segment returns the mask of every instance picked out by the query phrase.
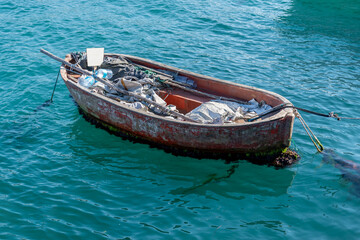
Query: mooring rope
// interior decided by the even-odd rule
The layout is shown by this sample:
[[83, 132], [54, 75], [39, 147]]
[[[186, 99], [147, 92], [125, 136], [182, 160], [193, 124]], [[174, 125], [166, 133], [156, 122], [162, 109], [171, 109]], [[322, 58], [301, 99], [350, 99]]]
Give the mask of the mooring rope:
[[344, 117], [340, 116], [337, 114], [333, 112], [331, 112], [327, 114], [320, 113], [316, 112], [301, 108], [293, 106], [290, 106], [288, 107], [292, 108], [302, 111], [312, 114], [325, 117], [334, 118], [340, 121], [341, 119], [345, 119], [360, 120], [360, 118], [358, 117]]
[[53, 98], [55, 91], [58, 80], [60, 74], [60, 70], [59, 69], [58, 73], [55, 83], [51, 97], [50, 102], [51, 104], [53, 102]]
[[338, 120], [344, 119], [359, 120], [360, 120], [360, 118], [354, 117], [342, 117], [337, 114], [333, 112], [331, 112], [327, 114], [325, 114], [313, 111], [302, 108], [296, 107], [289, 103], [285, 104], [280, 104], [276, 106], [271, 109], [260, 114], [256, 117], [248, 120], [248, 122], [251, 122], [260, 118], [264, 116], [275, 112], [286, 108], [291, 108], [305, 112], [315, 115], [324, 117], [335, 118]]
[[300, 121], [301, 123], [308, 135], [311, 140], [316, 148], [318, 152], [322, 152], [324, 149], [323, 145], [321, 143], [315, 135], [311, 130], [309, 126], [307, 125], [305, 121], [302, 117], [299, 112], [296, 112], [295, 115]]

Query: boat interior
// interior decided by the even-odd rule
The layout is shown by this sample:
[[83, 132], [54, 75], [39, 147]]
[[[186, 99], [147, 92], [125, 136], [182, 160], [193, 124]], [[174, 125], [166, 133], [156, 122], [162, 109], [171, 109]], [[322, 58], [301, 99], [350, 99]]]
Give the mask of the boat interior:
[[[149, 69], [175, 71], [178, 75], [186, 77], [196, 82], [197, 87], [196, 90], [217, 96], [224, 96], [242, 101], [248, 101], [255, 98], [259, 102], [264, 101], [272, 107], [277, 105], [283, 103], [283, 99], [278, 98], [278, 97], [268, 93], [268, 92], [246, 86], [232, 84], [232, 83], [221, 80], [209, 81], [209, 78], [212, 80], [212, 78], [196, 74], [185, 71], [181, 72], [173, 70], [161, 65], [157, 65], [152, 62], [147, 62], [136, 59], [129, 59], [134, 63], [140, 66], [143, 66]], [[169, 105], [175, 105], [177, 110], [182, 114], [186, 114], [199, 106], [203, 103], [212, 100], [213, 98], [205, 95], [197, 94], [191, 91], [185, 89], [185, 90], [174, 87], [169, 87], [160, 90], [156, 93]], [[72, 72], [67, 71], [69, 79], [75, 82], [77, 82], [80, 75]], [[72, 62], [73, 60], [68, 59]]]
[[[259, 102], [263, 101], [267, 104], [273, 107], [280, 104], [284, 103], [285, 99], [278, 95], [264, 90], [244, 85], [237, 84], [194, 73], [179, 69], [170, 67], [160, 64], [149, 62], [136, 58], [131, 58], [130, 60], [135, 63], [149, 68], [172, 71], [176, 72], [180, 76], [186, 77], [196, 82], [196, 90], [218, 96], [226, 97], [246, 102], [254, 99]], [[168, 96], [172, 97], [168, 100], [170, 104], [179, 103], [179, 108], [187, 112], [198, 106], [202, 103], [211, 100], [212, 98], [201, 96], [178, 89], [176, 89]], [[161, 96], [166, 97], [167, 93], [165, 95], [161, 93]]]

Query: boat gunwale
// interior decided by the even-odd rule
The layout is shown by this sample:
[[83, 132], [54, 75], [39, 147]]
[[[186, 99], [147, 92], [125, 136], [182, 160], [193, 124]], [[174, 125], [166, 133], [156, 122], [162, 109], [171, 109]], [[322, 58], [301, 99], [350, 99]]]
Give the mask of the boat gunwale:
[[[290, 115], [294, 115], [293, 110], [288, 108], [283, 109], [276, 113], [272, 116], [252, 122], [236, 123], [218, 124], [198, 123], [175, 119], [166, 118], [163, 116], [158, 115], [151, 112], [147, 112], [130, 107], [123, 104], [115, 100], [95, 92], [91, 92], [91, 90], [78, 84], [67, 77], [67, 70], [64, 65], [61, 65], [61, 75], [64, 81], [85, 92], [111, 104], [115, 105], [128, 111], [138, 114], [164, 121], [172, 122], [178, 124], [192, 126], [197, 126], [213, 128], [214, 127], [228, 128], [239, 127], [246, 127], [280, 120]], [[110, 55], [121, 56], [127, 58], [134, 59], [149, 63], [160, 67], [172, 71], [192, 76], [206, 80], [212, 81], [219, 82], [223, 84], [241, 87], [247, 89], [258, 92], [262, 94], [266, 94], [277, 98], [281, 101], [286, 104], [293, 104], [284, 97], [276, 93], [258, 88], [250, 86], [223, 80], [208, 76], [192, 72], [174, 67], [163, 64], [155, 61], [134, 56], [130, 55], [123, 54], [105, 53], [105, 55]]]

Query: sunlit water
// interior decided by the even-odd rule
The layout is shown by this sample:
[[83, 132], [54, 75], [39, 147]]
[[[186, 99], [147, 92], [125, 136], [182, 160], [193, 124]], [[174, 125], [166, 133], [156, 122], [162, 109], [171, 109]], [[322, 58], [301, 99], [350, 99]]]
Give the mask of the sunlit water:
[[[42, 47], [62, 57], [73, 51], [83, 51], [89, 47], [104, 47], [106, 52], [123, 53], [139, 56], [195, 72], [276, 92], [286, 97], [296, 106], [324, 113], [334, 111], [340, 115], [360, 117], [360, 3], [354, 0], [350, 1], [329, 0], [241, 1], [226, 0], [138, 1], [23, 1], [0, 1], [1, 34], [0, 111], [0, 201], [0, 239], [264, 239], [309, 239], [330, 238], [356, 239], [360, 233], [360, 195], [352, 183], [342, 177], [340, 170], [331, 165], [322, 163], [322, 155], [318, 154], [299, 122], [295, 121], [292, 145], [301, 155], [301, 161], [292, 167], [279, 170], [265, 166], [258, 166], [242, 160], [228, 165], [223, 160], [196, 159], [185, 157], [177, 157], [146, 145], [123, 140], [91, 125], [81, 117], [63, 82], [58, 83], [52, 105], [33, 111], [50, 97], [60, 64], [40, 53]], [[338, 157], [360, 164], [360, 121], [328, 119], [303, 113], [303, 117], [326, 148], [332, 149]]]

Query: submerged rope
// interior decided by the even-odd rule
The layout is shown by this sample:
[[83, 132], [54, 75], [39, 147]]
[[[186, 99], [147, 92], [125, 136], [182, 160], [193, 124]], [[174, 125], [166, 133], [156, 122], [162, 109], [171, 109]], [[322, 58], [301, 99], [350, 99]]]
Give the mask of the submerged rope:
[[59, 70], [56, 80], [53, 91], [51, 96], [50, 103], [54, 102], [53, 101], [53, 98], [55, 91], [58, 80], [60, 74], [60, 70]]

